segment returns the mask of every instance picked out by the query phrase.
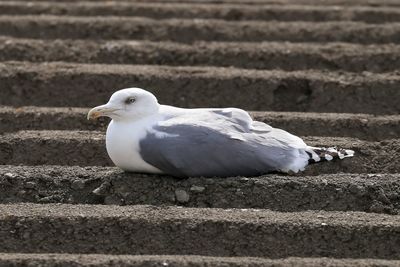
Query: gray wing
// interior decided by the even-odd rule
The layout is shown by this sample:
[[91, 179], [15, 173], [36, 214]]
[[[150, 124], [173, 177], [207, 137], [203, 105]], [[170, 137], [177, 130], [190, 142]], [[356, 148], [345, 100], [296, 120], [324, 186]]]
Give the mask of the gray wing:
[[140, 152], [143, 159], [148, 163], [168, 174], [181, 177], [190, 177], [201, 176], [208, 177], [217, 176], [221, 177], [236, 176], [255, 176], [274, 171], [285, 169], [287, 164], [294, 160], [298, 144], [298, 140], [302, 140], [281, 130], [273, 128], [261, 122], [253, 122], [249, 115], [245, 116], [241, 110], [232, 109], [232, 113], [225, 110], [216, 110], [175, 117], [155, 126], [140, 143]]

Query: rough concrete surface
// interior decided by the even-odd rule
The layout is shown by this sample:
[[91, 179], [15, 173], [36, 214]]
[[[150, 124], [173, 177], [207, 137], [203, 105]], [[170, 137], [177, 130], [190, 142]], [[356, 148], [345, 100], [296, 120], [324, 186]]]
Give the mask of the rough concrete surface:
[[[54, 165], [105, 166], [111, 166], [112, 164], [106, 152], [104, 136], [104, 133], [93, 131], [21, 131], [14, 133], [7, 133], [1, 136], [0, 143], [0, 164], [14, 164], [37, 165], [45, 164]], [[373, 142], [364, 141], [352, 138], [326, 137], [304, 137], [305, 142], [312, 146], [330, 147], [335, 146], [348, 149], [352, 149], [356, 151], [356, 157], [310, 165], [304, 173], [310, 175], [329, 173], [345, 172], [352, 173], [392, 173], [399, 172], [400, 168], [400, 157], [399, 152], [400, 140], [396, 139]]]
[[59, 38], [64, 39], [144, 39], [154, 41], [162, 41], [166, 40], [187, 43], [198, 41], [243, 41], [250, 42], [273, 41], [308, 42], [347, 42], [367, 44], [378, 43], [400, 43], [399, 23], [371, 24], [360, 22], [337, 21], [329, 22], [308, 22], [298, 21], [294, 22], [228, 21], [213, 19], [168, 19], [158, 20], [141, 17], [124, 17], [110, 16], [106, 19], [99, 17], [62, 16], [46, 15], [36, 16], [32, 15], [0, 15], [0, 34], [17, 37], [51, 39]]
[[162, 205], [180, 205], [192, 207], [245, 208], [256, 208], [283, 211], [325, 210], [330, 211], [359, 211], [394, 214], [400, 214], [400, 176], [396, 174], [331, 174], [314, 176], [294, 175], [268, 175], [257, 177], [207, 178], [197, 178], [181, 179], [165, 176], [125, 173], [117, 168], [53, 166], [4, 166], [0, 167], [0, 203], [30, 202], [39, 203], [67, 203], [133, 205], [139, 204]]
[[180, 3], [146, 3], [110, 2], [106, 4], [99, 2], [79, 2], [73, 3], [33, 2], [29, 5], [16, 1], [0, 2], [0, 14], [15, 15], [36, 15], [45, 14], [79, 16], [137, 16], [154, 18], [158, 19], [169, 18], [195, 18], [209, 19], [211, 18], [229, 20], [255, 20], [302, 21], [361, 21], [375, 23], [394, 21], [400, 21], [400, 11], [387, 7], [343, 7], [288, 5], [283, 6], [275, 5], [248, 6], [237, 4], [224, 5]]
[[21, 204], [0, 205], [0, 239], [8, 241], [0, 243], [0, 250], [4, 252], [61, 253], [154, 254], [177, 254], [219, 256], [260, 256], [274, 258], [293, 256], [303, 257], [380, 258], [400, 259], [400, 252], [397, 248], [400, 241], [400, 217], [396, 215], [350, 212], [301, 212], [283, 213], [264, 210], [239, 210], [141, 206], [126, 206]]
[[148, 255], [121, 255], [81, 254], [35, 254], [7, 253], [0, 253], [0, 266], [15, 267], [30, 265], [45, 267], [55, 266], [107, 266], [111, 267], [118, 266], [125, 267], [129, 266], [138, 267], [157, 267], [161, 266], [180, 267], [200, 267], [219, 266], [224, 267], [228, 266], [239, 267], [256, 267], [260, 266], [269, 267], [318, 267], [322, 266], [339, 267], [373, 267], [377, 266], [388, 267], [392, 267], [399, 266], [400, 262], [395, 260], [357, 259], [308, 258], [267, 259], [266, 258], [244, 257], [225, 257], [193, 256], [167, 255], [160, 256]]
[[364, 71], [379, 72], [397, 71], [400, 66], [400, 46], [396, 44], [378, 44], [366, 45], [346, 43], [301, 43], [279, 42], [196, 42], [191, 45], [166, 41], [160, 42], [152, 42], [143, 40], [47, 40], [0, 37], [0, 57], [1, 61], [14, 60], [37, 62], [62, 61], [68, 62], [120, 64], [147, 64], [177, 66], [213, 66], [245, 68], [250, 69], [280, 69], [289, 71], [315, 69], [338, 70], [356, 72]]
[[[254, 120], [261, 121], [269, 124], [274, 127], [281, 128], [296, 135], [305, 136], [321, 136], [352, 137], [366, 140], [379, 141], [387, 139], [394, 139], [400, 136], [400, 115], [384, 116], [379, 116], [364, 114], [322, 113], [278, 112], [267, 112], [249, 112]], [[0, 106], [0, 133], [20, 131], [21, 130], [90, 130], [105, 131], [110, 119], [104, 118], [88, 121], [87, 118], [87, 113], [90, 108], [55, 108], [30, 106], [26, 107], [20, 107]]]
[[[0, 266], [293, 266], [400, 266], [400, 126], [399, 122], [400, 106], [400, 2], [395, 0], [186, 0], [40, 1], [15, 0], [0, 2]], [[254, 118], [304, 137], [308, 144], [316, 146], [337, 146], [356, 150], [355, 158], [310, 165], [305, 172], [294, 175], [269, 174], [258, 177], [202, 178], [177, 179], [169, 176], [125, 173], [112, 165], [105, 150], [104, 134], [107, 118], [93, 123], [85, 120], [88, 108], [105, 103], [116, 89], [135, 86], [148, 89], [156, 95], [161, 103], [185, 107], [237, 107], [251, 111]]]
[[[400, 6], [400, 3], [396, 0], [355, 0], [351, 1], [343, 0], [326, 0], [322, 1], [318, 0], [152, 0], [153, 3], [189, 3], [195, 5], [200, 3], [215, 4], [219, 4], [224, 5], [232, 3], [246, 5], [251, 5], [255, 4], [262, 5], [291, 5], [296, 4], [310, 6], [308, 5], [317, 6], [332, 6], [330, 5], [338, 6], [370, 6], [374, 7], [381, 6], [394, 6], [392, 7]], [[40, 2], [82, 2], [79, 0], [34, 0]], [[135, 3], [146, 3], [150, 1], [146, 0], [130, 0], [130, 2]], [[104, 0], [87, 0], [84, 2], [100, 2]], [[126, 2], [126, 0], [115, 0], [112, 2]], [[20, 1], [27, 1], [25, 0], [14, 0], [15, 2]]]
[[0, 63], [0, 104], [18, 106], [28, 105], [45, 106], [64, 106], [87, 107], [105, 103], [116, 89], [131, 87], [141, 87], [153, 92], [158, 98], [160, 103], [192, 108], [197, 107], [237, 107], [249, 110], [259, 110], [355, 113], [396, 114], [400, 113], [399, 96], [400, 76], [395, 73], [378, 74], [369, 72], [357, 73], [342, 73], [312, 70], [289, 72], [284, 71], [250, 70], [231, 68], [199, 67], [181, 67], [137, 65], [71, 64], [59, 63], [37, 64], [16, 62], [12, 63]]

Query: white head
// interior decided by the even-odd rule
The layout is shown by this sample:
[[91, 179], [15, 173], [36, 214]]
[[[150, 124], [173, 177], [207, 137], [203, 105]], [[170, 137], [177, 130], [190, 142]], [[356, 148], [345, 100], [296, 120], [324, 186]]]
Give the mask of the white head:
[[140, 119], [147, 116], [152, 115], [158, 113], [159, 105], [155, 96], [149, 92], [139, 88], [128, 88], [117, 91], [113, 94], [105, 105], [98, 106], [90, 110], [87, 117], [89, 119], [94, 119], [98, 117], [105, 116], [109, 117], [117, 121], [132, 121]]

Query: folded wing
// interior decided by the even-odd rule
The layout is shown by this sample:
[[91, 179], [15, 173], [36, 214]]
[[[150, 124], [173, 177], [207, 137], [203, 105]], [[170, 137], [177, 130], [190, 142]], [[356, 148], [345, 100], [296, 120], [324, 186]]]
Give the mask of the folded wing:
[[207, 177], [216, 176], [220, 177], [237, 176], [255, 176], [274, 171], [289, 171], [294, 166], [299, 169], [304, 168], [308, 161], [308, 155], [303, 151], [306, 147], [305, 143], [299, 138], [284, 131], [260, 122], [254, 122], [246, 111], [238, 109], [225, 109], [215, 110], [206, 110], [175, 116], [160, 123], [153, 128], [140, 143], [140, 152], [142, 157], [146, 162], [171, 175], [184, 177], [203, 176]]

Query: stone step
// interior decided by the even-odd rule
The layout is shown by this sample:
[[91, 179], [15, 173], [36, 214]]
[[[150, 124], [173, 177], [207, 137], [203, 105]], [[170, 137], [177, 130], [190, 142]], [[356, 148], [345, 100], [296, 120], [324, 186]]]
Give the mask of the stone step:
[[290, 72], [276, 70], [272, 71], [250, 70], [231, 68], [199, 67], [176, 67], [166, 66], [82, 64], [60, 63], [48, 63], [6, 62], [0, 64], [0, 105], [24, 106], [31, 105], [41, 106], [88, 107], [105, 103], [115, 90], [130, 87], [141, 87], [154, 93], [162, 104], [168, 104], [183, 107], [236, 107], [248, 110], [260, 110], [353, 113], [396, 114], [400, 113], [399, 96], [400, 76], [396, 73], [374, 74], [366, 72], [361, 73], [331, 72], [313, 70]]
[[259, 209], [267, 209], [286, 212], [313, 210], [338, 211], [357, 211], [396, 214], [400, 214], [400, 174], [329, 174], [313, 176], [305, 176], [301, 174], [289, 176], [272, 174], [258, 177], [201, 178], [178, 179], [167, 176], [149, 175], [130, 173], [126, 173], [115, 167], [40, 166], [22, 166], [0, 165], [0, 203], [30, 202], [35, 203], [103, 204], [128, 205], [146, 204], [159, 206], [168, 205], [180, 205], [191, 207]]
[[359, 72], [363, 71], [378, 72], [397, 71], [400, 67], [400, 45], [391, 44], [367, 45], [344, 43], [299, 43], [277, 42], [244, 43], [232, 42], [196, 42], [190, 45], [170, 42], [133, 41], [87, 40], [46, 40], [13, 38], [2, 36], [0, 40], [0, 61], [17, 60], [21, 61], [42, 62], [61, 61], [79, 63], [135, 64], [145, 64], [177, 66], [209, 66], [232, 67], [254, 69], [266, 69], [270, 70], [279, 69], [290, 71], [306, 69]]
[[[388, 6], [393, 7], [400, 6], [400, 3], [396, 0], [354, 0], [350, 1], [346, 0], [326, 0], [322, 1], [318, 0], [152, 0], [151, 3], [188, 3], [193, 5], [202, 4], [207, 3], [205, 4], [225, 5], [230, 4], [253, 5], [292, 5], [321, 6], [372, 6], [370, 7]], [[81, 0], [35, 0], [35, 2], [73, 2], [81, 2]], [[119, 2], [142, 3], [148, 3], [148, 0], [115, 0], [111, 2]], [[104, 0], [84, 0], [91, 2], [104, 2], [111, 3]], [[20, 2], [32, 2], [32, 0], [13, 0]]]
[[213, 209], [143, 206], [74, 205], [60, 204], [9, 204], [0, 206], [0, 252], [35, 253], [51, 253], [140, 254], [165, 255], [171, 254], [215, 256], [242, 256], [275, 258], [292, 257], [319, 257], [400, 259], [400, 216], [357, 212], [332, 212], [312, 211], [285, 213], [263, 210]]
[[[363, 114], [327, 113], [307, 113], [285, 112], [259, 112], [249, 112], [254, 120], [261, 121], [271, 125], [274, 127], [284, 129], [296, 135], [307, 136], [322, 136], [351, 137], [365, 140], [378, 141], [397, 138], [400, 134], [400, 115], [382, 116]], [[86, 117], [89, 108], [63, 108], [37, 107], [31, 106], [18, 108], [7, 106], [0, 106], [0, 132], [11, 132], [23, 130], [100, 130], [105, 131], [109, 120], [102, 118], [95, 120], [88, 121]]]
[[273, 21], [269, 22], [251, 21], [231, 21], [212, 19], [154, 19], [139, 17], [124, 17], [110, 16], [105, 19], [101, 17], [89, 17], [42, 15], [38, 16], [32, 15], [0, 15], [0, 35], [7, 35], [15, 37], [50, 39], [137, 39], [155, 41], [171, 41], [189, 43], [196, 41], [239, 41], [250, 42], [273, 41], [308, 42], [346, 42], [368, 44], [400, 43], [400, 23], [371, 24], [360, 22], [337, 21], [331, 22], [283, 22]]
[[[84, 131], [21, 131], [14, 133], [7, 133], [1, 136], [0, 143], [0, 164], [8, 164], [41, 165], [45, 164], [54, 165], [103, 166], [113, 166], [106, 152], [104, 136], [104, 132]], [[336, 173], [340, 172], [357, 173], [395, 173], [400, 171], [399, 159], [400, 157], [400, 139], [385, 140], [380, 142], [375, 142], [363, 141], [351, 138], [327, 137], [305, 137], [304, 139], [308, 145], [325, 147], [336, 146], [348, 149], [352, 149], [356, 151], [356, 157], [336, 161], [310, 165], [304, 173], [306, 175], [315, 175], [327, 173]]]
[[5, 1], [0, 3], [0, 14], [7, 15], [44, 15], [95, 16], [137, 16], [154, 18], [158, 19], [171, 18], [191, 18], [235, 20], [293, 21], [360, 21], [372, 23], [380, 23], [400, 21], [400, 9], [395, 9], [392, 7], [369, 7], [329, 6], [279, 5], [269, 5], [253, 6], [237, 4], [216, 5], [212, 4], [174, 3], [106, 2], [108, 3], [101, 2], [85, 1], [68, 3], [62, 2], [31, 2], [27, 5], [26, 3], [19, 1]]
[[203, 267], [224, 267], [228, 266], [237, 267], [247, 266], [262, 267], [291, 267], [295, 266], [300, 267], [315, 267], [324, 266], [347, 267], [353, 267], [357, 266], [372, 267], [376, 266], [389, 267], [399, 266], [400, 261], [396, 260], [360, 259], [343, 259], [321, 258], [297, 258], [275, 259], [248, 257], [218, 257], [187, 255], [116, 255], [94, 254], [40, 254], [4, 253], [0, 253], [0, 265], [18, 267], [24, 267], [28, 265], [45, 267], [62, 266], [83, 266], [110, 267], [119, 266], [123, 267], [162, 266], [180, 266]]

